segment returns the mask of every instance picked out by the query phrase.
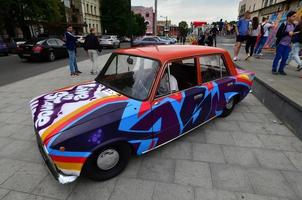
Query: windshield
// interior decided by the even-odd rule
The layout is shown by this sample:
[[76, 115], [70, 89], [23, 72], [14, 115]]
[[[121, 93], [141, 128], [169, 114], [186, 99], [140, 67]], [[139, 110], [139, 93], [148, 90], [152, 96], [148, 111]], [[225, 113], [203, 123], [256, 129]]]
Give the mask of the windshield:
[[135, 99], [142, 100], [146, 100], [149, 94], [154, 80], [158, 71], [159, 67], [159, 62], [157, 61], [141, 57], [132, 56], [128, 55], [123, 55], [116, 54], [110, 59], [112, 61], [108, 64], [107, 64], [96, 79], [96, 81], [101, 83], [125, 95]]

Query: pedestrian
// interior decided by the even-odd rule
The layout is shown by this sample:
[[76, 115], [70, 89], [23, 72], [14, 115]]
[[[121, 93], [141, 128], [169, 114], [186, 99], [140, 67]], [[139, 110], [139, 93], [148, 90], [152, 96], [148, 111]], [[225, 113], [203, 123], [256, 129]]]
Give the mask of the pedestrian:
[[206, 46], [205, 45], [205, 35], [201, 30], [201, 32], [198, 38], [198, 45]]
[[[287, 20], [286, 22], [281, 24], [278, 30], [276, 35], [277, 39], [276, 43], [277, 47], [276, 54], [273, 63], [272, 68], [272, 72], [274, 75], [278, 74], [283, 75], [287, 75], [284, 71], [285, 66], [291, 49], [290, 44], [291, 46], [291, 41], [292, 37], [294, 34], [295, 27], [294, 23], [296, 16], [296, 12], [294, 11], [289, 11], [287, 15]], [[279, 63], [280, 59], [281, 61], [279, 66]]]
[[222, 35], [223, 25], [224, 27], [223, 19], [220, 19], [219, 24], [218, 22], [219, 30], [219, 35], [221, 36]]
[[184, 46], [186, 42], [186, 36], [181, 37], [183, 38], [183, 41], [182, 42]]
[[250, 18], [250, 13], [248, 10], [244, 15], [244, 17], [239, 20], [237, 24], [236, 31], [236, 35], [237, 35], [236, 39], [236, 43], [234, 47], [234, 61], [237, 61], [238, 59], [238, 54], [239, 54], [242, 43], [246, 41], [247, 39], [248, 34], [249, 30]]
[[96, 64], [97, 59], [98, 55], [98, 51], [101, 50], [98, 38], [96, 36], [96, 30], [95, 28], [91, 28], [90, 30], [90, 34], [87, 36], [86, 36], [84, 44], [84, 48], [88, 55], [90, 59], [92, 64], [91, 67], [90, 74], [93, 75], [97, 74], [98, 72]]
[[71, 25], [69, 25], [67, 26], [67, 30], [65, 33], [66, 47], [68, 52], [69, 58], [69, 63], [71, 76], [77, 76], [81, 73], [78, 69], [76, 57], [76, 42], [78, 38], [79, 37], [74, 36], [72, 32], [73, 29]]
[[210, 33], [212, 36], [215, 47], [217, 46], [217, 38], [216, 38], [219, 31], [217, 27], [217, 25], [214, 25], [212, 29], [211, 28]]
[[245, 48], [247, 56], [245, 59], [246, 60], [247, 60], [252, 56], [253, 56], [254, 49], [259, 33], [260, 35], [260, 31], [259, 18], [257, 17], [253, 17], [252, 22], [250, 25], [249, 30], [249, 34], [247, 40], [246, 46]]
[[205, 37], [205, 39], [206, 37], [205, 42], [207, 45], [212, 47], [213, 45], [213, 38], [211, 34], [207, 32], [206, 31]]
[[260, 29], [260, 38], [258, 43], [257, 44], [254, 52], [256, 56], [262, 56], [263, 54], [261, 53], [263, 48], [265, 45], [267, 41], [269, 34], [269, 32], [270, 28], [274, 26], [275, 25], [268, 22], [268, 18], [264, 17], [262, 20], [262, 21]]
[[301, 15], [299, 22], [294, 31], [295, 34], [294, 35], [292, 39], [292, 49], [289, 55], [289, 57], [287, 61], [287, 65], [288, 64], [290, 63], [292, 59], [294, 59], [298, 66], [297, 67], [297, 71], [298, 71], [302, 70], [302, 62], [299, 56], [300, 51], [302, 46], [302, 17]]

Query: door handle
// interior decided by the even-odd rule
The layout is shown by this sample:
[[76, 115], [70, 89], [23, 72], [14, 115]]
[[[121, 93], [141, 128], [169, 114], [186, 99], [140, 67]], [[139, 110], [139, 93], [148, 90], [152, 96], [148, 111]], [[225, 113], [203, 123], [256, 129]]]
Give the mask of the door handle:
[[199, 99], [203, 97], [203, 94], [199, 94], [194, 96], [194, 100], [195, 100]]

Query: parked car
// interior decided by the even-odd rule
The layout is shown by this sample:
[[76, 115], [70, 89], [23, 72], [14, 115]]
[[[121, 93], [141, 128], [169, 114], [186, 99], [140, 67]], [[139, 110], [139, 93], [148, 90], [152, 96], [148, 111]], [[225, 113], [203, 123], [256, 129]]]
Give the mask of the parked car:
[[132, 46], [135, 47], [141, 46], [156, 45], [169, 45], [170, 43], [170, 41], [166, 41], [158, 39], [157, 37], [151, 36], [147, 36], [145, 37], [144, 37], [140, 39], [134, 40]]
[[21, 45], [20, 46], [18, 50], [18, 54], [21, 59], [36, 60], [42, 60], [53, 61], [58, 58], [64, 58], [68, 56], [67, 50], [65, 44], [66, 43], [61, 40], [56, 38], [39, 38], [35, 39], [32, 39], [28, 41]]
[[209, 47], [172, 45], [174, 46], [154, 46], [116, 50], [108, 60], [103, 69], [94, 81], [86, 82], [54, 91], [33, 99], [30, 103], [39, 148], [47, 165], [54, 176], [61, 183], [73, 182], [78, 176], [83, 175], [98, 181], [106, 180], [116, 176], [124, 170], [131, 155], [142, 155], [182, 136], [194, 129], [215, 118], [228, 116], [237, 104], [249, 94], [254, 77], [254, 73], [237, 69], [227, 51], [222, 49]]
[[129, 38], [125, 36], [119, 38], [120, 42], [131, 42], [131, 38]]
[[170, 44], [174, 44], [178, 41], [174, 38], [173, 38], [166, 36], [161, 36], [159, 37], [163, 40], [170, 41]]
[[9, 50], [5, 42], [1, 39], [0, 40], [0, 54], [7, 56], [9, 52]]
[[76, 35], [77, 38], [78, 36], [77, 43], [77, 47], [83, 47], [85, 40], [85, 36], [80, 35]]
[[100, 41], [100, 45], [101, 47], [118, 48], [120, 47], [120, 40], [116, 37], [118, 36], [112, 35], [103, 35], [102, 37], [101, 35]]

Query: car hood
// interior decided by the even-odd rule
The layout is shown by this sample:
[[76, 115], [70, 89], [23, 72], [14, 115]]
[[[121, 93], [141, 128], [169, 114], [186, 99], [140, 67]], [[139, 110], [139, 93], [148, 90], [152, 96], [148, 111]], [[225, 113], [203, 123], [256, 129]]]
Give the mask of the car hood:
[[[43, 143], [56, 134], [74, 126], [75, 121], [83, 118], [88, 115], [96, 109], [106, 105], [118, 102], [126, 101], [128, 98], [112, 90], [105, 86], [94, 81], [84, 83], [60, 89], [37, 97], [30, 101], [30, 105], [35, 128], [37, 133], [39, 134]], [[108, 113], [120, 108], [113, 107]]]

